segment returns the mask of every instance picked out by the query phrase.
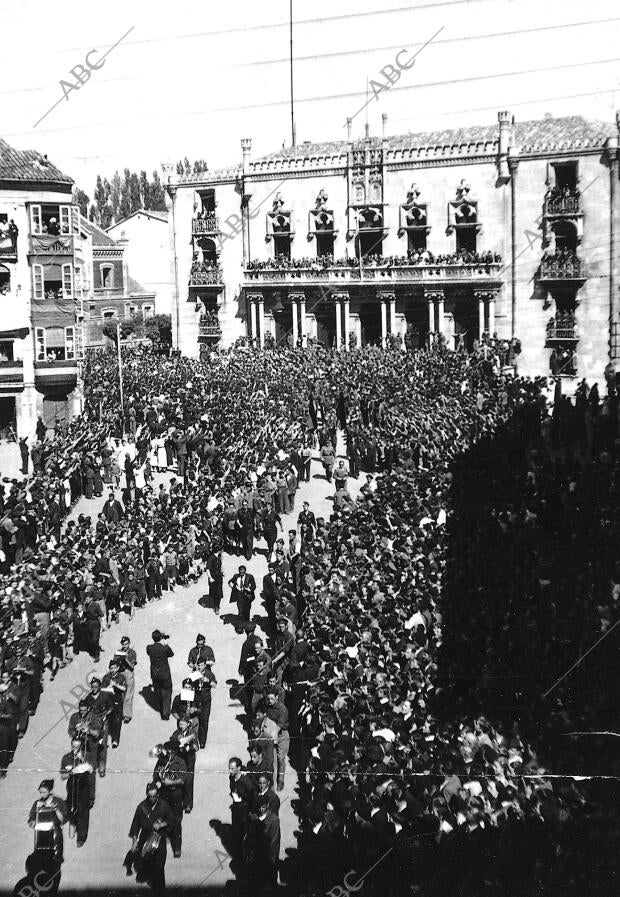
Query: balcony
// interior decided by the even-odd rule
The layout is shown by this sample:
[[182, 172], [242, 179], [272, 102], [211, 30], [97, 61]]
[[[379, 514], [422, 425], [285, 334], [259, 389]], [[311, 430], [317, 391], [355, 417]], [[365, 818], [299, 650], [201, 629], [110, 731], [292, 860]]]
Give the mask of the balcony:
[[219, 233], [220, 229], [219, 224], [219, 217], [214, 214], [212, 216], [200, 218], [193, 218], [192, 223], [192, 235], [196, 236]]
[[[30, 235], [30, 245], [29, 254], [39, 256], [73, 256], [75, 249], [75, 236], [66, 234], [60, 235], [38, 234], [40, 235]], [[79, 244], [81, 248], [81, 240]]]
[[21, 390], [23, 387], [23, 361], [20, 359], [10, 360], [0, 360], [0, 393], [10, 391]]
[[246, 286], [299, 286], [305, 282], [311, 284], [327, 284], [338, 286], [366, 283], [389, 287], [399, 284], [409, 283], [442, 287], [454, 284], [500, 284], [503, 265], [500, 261], [476, 263], [446, 262], [431, 264], [414, 264], [406, 260], [374, 264], [363, 264], [361, 270], [359, 264], [324, 266], [317, 264], [283, 267], [276, 263], [259, 268], [251, 267], [245, 269]]
[[221, 268], [217, 267], [196, 267], [190, 274], [189, 284], [190, 288], [216, 287], [220, 290], [223, 286], [223, 273]]
[[586, 281], [586, 270], [585, 265], [582, 259], [575, 255], [565, 255], [560, 253], [553, 256], [547, 257], [542, 259], [540, 267], [539, 278], [540, 282], [558, 282], [567, 283], [572, 282], [582, 284]]
[[551, 191], [546, 197], [544, 203], [544, 213], [545, 217], [574, 217], [583, 214], [582, 209], [581, 194], [575, 191], [564, 193]]
[[546, 343], [548, 346], [562, 344], [576, 344], [579, 340], [577, 325], [573, 315], [569, 313], [560, 313], [548, 321], [546, 332]]
[[220, 325], [216, 317], [202, 318], [199, 323], [198, 340], [200, 342], [207, 342], [216, 341], [221, 338], [222, 332]]
[[17, 261], [17, 248], [7, 241], [0, 241], [0, 262], [9, 261], [13, 262]]
[[56, 390], [63, 391], [67, 393], [72, 391], [77, 384], [78, 368], [77, 360], [40, 360], [35, 362], [35, 387], [42, 392]]

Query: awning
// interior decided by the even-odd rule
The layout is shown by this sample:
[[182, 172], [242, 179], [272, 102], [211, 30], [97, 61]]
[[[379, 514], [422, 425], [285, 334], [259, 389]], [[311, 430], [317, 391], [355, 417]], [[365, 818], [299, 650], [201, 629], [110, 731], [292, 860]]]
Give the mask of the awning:
[[0, 340], [24, 339], [28, 335], [30, 331], [28, 327], [23, 327], [10, 330], [0, 330]]

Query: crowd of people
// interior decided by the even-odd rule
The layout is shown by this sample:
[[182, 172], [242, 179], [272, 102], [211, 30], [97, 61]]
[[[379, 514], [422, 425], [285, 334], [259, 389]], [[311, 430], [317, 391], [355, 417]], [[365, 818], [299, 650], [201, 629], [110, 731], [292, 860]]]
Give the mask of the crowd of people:
[[[373, 252], [362, 257], [364, 267], [383, 268], [423, 265], [449, 266], [474, 265], [487, 265], [502, 262], [501, 254], [490, 252], [479, 252], [461, 249], [451, 253], [435, 254], [424, 248], [424, 250], [409, 250], [406, 255], [398, 255], [384, 256]], [[360, 264], [359, 258], [355, 256], [335, 259], [332, 254], [325, 254], [320, 256], [301, 258], [278, 255], [273, 259], [249, 261], [247, 268], [248, 272], [274, 269], [285, 270], [307, 269], [318, 272], [333, 268], [358, 268]]]
[[[2, 703], [24, 722], [38, 700], [43, 666], [56, 648], [52, 629], [72, 622], [84, 618], [82, 649], [97, 657], [98, 627], [173, 588], [182, 577], [206, 575], [214, 612], [222, 598], [221, 551], [252, 557], [258, 536], [266, 539], [269, 564], [261, 591], [268, 619], [268, 644], [257, 635], [251, 615], [257, 586], [243, 564], [229, 583], [246, 637], [239, 670], [252, 761], [232, 757], [229, 768], [239, 859], [271, 887], [278, 879], [276, 789], [283, 787], [289, 751], [299, 777], [299, 858], [306, 893], [322, 893], [353, 868], [359, 874], [380, 863], [366, 881], [368, 893], [401, 894], [404, 882], [415, 893], [530, 893], [535, 882], [541, 893], [583, 893], [584, 877], [605, 878], [582, 861], [595, 844], [615, 868], [604, 802], [593, 785], [574, 782], [568, 758], [588, 764], [594, 775], [613, 762], [610, 751], [567, 740], [573, 730], [614, 723], [610, 690], [584, 676], [577, 700], [561, 682], [546, 702], [540, 692], [562, 674], [564, 662], [614, 626], [620, 589], [615, 556], [617, 481], [617, 405], [613, 384], [606, 400], [582, 384], [575, 405], [557, 394], [551, 415], [546, 381], [502, 376], [488, 344], [469, 354], [437, 347], [406, 353], [368, 347], [341, 354], [322, 349], [256, 351], [242, 349], [202, 362], [158, 356], [143, 348], [124, 354], [126, 417], [120, 418], [114, 357], [103, 352], [86, 360], [86, 415], [44, 445], [42, 468], [28, 484], [15, 482], [5, 503], [6, 519], [20, 532], [19, 547], [3, 535], [6, 556], [2, 589], [5, 624]], [[68, 502], [81, 489], [89, 466], [108, 484], [103, 455], [124, 430], [133, 434], [122, 505], [113, 492], [96, 522], [84, 517], [57, 536]], [[297, 529], [278, 539], [281, 515], [293, 509], [298, 482], [308, 478], [317, 453], [325, 476], [335, 485], [331, 518], [300, 509]], [[175, 470], [168, 489], [131, 477], [157, 458]], [[168, 679], [153, 677], [163, 718], [175, 712]], [[51, 499], [72, 470], [77, 482], [58, 518]], [[346, 433], [346, 463], [335, 457], [338, 431]], [[366, 481], [355, 501], [347, 484], [360, 473]], [[20, 675], [27, 681], [28, 701], [16, 701]], [[179, 753], [164, 744], [163, 763]], [[12, 746], [2, 741], [4, 769]], [[169, 787], [184, 789], [184, 776]]]

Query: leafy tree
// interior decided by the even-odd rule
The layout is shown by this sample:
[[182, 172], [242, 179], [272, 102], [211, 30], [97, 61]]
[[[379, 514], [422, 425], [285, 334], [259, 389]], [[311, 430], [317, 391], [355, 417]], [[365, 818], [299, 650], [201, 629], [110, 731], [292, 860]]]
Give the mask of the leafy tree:
[[153, 171], [152, 182], [150, 188], [150, 193], [149, 197], [150, 205], [144, 207], [156, 211], [166, 211], [166, 196], [165, 191], [157, 171]]
[[90, 199], [88, 195], [76, 185], [73, 190], [73, 203], [79, 206], [80, 214], [84, 217], [88, 217], [88, 210]]
[[143, 207], [141, 193], [139, 176], [135, 172], [131, 172], [129, 179], [129, 192], [131, 209], [131, 213], [135, 212]]
[[145, 333], [148, 338], [152, 340], [153, 344], [158, 343], [168, 345], [172, 345], [172, 321], [170, 315], [162, 314], [158, 314], [146, 320], [145, 325]]
[[121, 178], [117, 169], [114, 174], [111, 181], [111, 186], [110, 201], [112, 209], [113, 218], [116, 223], [120, 218], [119, 212], [121, 199], [121, 189], [122, 185]]

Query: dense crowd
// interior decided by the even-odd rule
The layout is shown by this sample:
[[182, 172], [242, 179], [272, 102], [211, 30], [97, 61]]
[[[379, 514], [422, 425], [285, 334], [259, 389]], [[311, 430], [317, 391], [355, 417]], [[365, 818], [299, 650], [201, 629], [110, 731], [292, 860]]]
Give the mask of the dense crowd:
[[[491, 252], [479, 252], [468, 250], [459, 250], [451, 253], [435, 254], [426, 249], [408, 251], [406, 255], [396, 256], [385, 256], [373, 253], [365, 255], [363, 259], [363, 266], [385, 268], [413, 265], [435, 265], [439, 266], [450, 265], [487, 265], [502, 262], [501, 254]], [[307, 269], [315, 271], [321, 271], [332, 268], [358, 268], [361, 260], [354, 256], [336, 259], [331, 253], [320, 256], [301, 258], [293, 258], [283, 255], [277, 255], [274, 259], [249, 261], [248, 272], [269, 269], [284, 270]]]
[[[231, 762], [231, 792], [247, 774], [274, 773], [276, 786], [283, 785], [288, 749], [299, 773], [300, 862], [306, 891], [321, 893], [353, 868], [361, 875], [380, 859], [378, 871], [367, 879], [368, 893], [401, 894], [405, 882], [415, 893], [533, 893], [583, 893], [584, 882], [613, 873], [612, 827], [594, 785], [573, 782], [574, 761], [596, 774], [614, 762], [604, 742], [569, 741], [571, 731], [615, 725], [613, 698], [600, 675], [559, 683], [549, 701], [540, 697], [580, 653], [617, 622], [617, 406], [614, 388], [604, 400], [582, 383], [574, 405], [557, 393], [551, 415], [546, 382], [503, 377], [491, 345], [480, 345], [472, 356], [438, 347], [407, 353], [368, 348], [339, 354], [323, 350], [236, 351], [206, 362], [163, 358], [141, 349], [124, 356], [126, 415], [120, 418], [114, 355], [93, 355], [86, 364], [86, 415], [47, 445], [43, 467], [28, 484], [14, 484], [4, 508], [13, 527], [25, 515], [20, 555], [9, 539], [2, 595], [10, 625], [5, 631], [1, 719], [18, 711], [17, 657], [31, 690], [54, 651], [66, 662], [68, 641], [97, 658], [99, 629], [191, 576], [207, 575], [212, 606], [218, 611], [222, 593], [221, 551], [252, 557], [256, 538], [265, 538], [270, 564], [261, 590], [269, 621], [269, 645], [257, 637], [250, 617], [254, 593], [243, 566], [230, 583], [247, 637], [240, 667], [254, 767]], [[62, 533], [50, 521], [50, 500], [69, 469], [92, 494], [121, 480], [111, 461], [125, 453], [123, 504], [112, 495], [96, 522], [85, 518]], [[308, 477], [317, 451], [325, 474], [334, 484], [334, 510], [329, 520], [301, 509], [297, 529], [278, 541], [278, 516], [292, 509], [298, 482]], [[237, 833], [244, 838], [257, 830], [248, 795], [237, 800]], [[151, 488], [151, 468], [175, 468], [169, 488]], [[583, 861], [594, 844], [609, 865], [597, 871]], [[336, 459], [337, 430], [346, 432], [346, 463]], [[355, 501], [347, 482], [361, 473], [366, 481]], [[56, 647], [55, 626], [68, 635]], [[3, 740], [4, 766], [12, 750]], [[609, 651], [607, 672], [618, 663]]]

